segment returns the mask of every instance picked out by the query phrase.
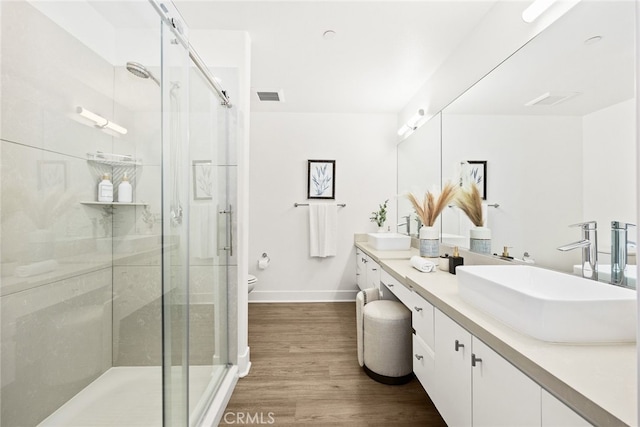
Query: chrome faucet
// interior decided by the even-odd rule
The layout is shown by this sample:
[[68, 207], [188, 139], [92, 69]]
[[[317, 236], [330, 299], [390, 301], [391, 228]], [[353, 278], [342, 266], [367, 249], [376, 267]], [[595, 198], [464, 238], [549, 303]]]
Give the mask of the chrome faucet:
[[[598, 262], [597, 233], [597, 221], [589, 221], [586, 222], [570, 225], [570, 227], [580, 227], [582, 231], [582, 239], [578, 241], [556, 248], [561, 251], [567, 251], [579, 248], [582, 248], [582, 277], [598, 280], [598, 270], [597, 272]], [[585, 274], [587, 273], [585, 267], [588, 264], [590, 271], [590, 275]]]
[[406, 226], [406, 232], [407, 236], [410, 236], [410, 215], [402, 216], [405, 220], [405, 222], [397, 224], [397, 227], [404, 226]]
[[624, 223], [613, 221], [611, 223], [611, 284], [622, 286], [627, 286], [627, 279], [625, 274], [625, 270], [627, 262], [628, 246], [630, 244], [634, 244], [636, 243], [628, 240], [628, 227], [634, 227], [636, 224]]

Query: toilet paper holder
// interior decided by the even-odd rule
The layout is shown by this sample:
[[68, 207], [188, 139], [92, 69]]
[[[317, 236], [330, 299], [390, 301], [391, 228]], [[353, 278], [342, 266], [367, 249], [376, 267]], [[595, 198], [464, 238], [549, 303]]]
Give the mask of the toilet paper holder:
[[264, 253], [263, 253], [261, 257], [258, 261], [258, 267], [261, 269], [265, 269], [269, 266], [270, 260], [270, 259], [266, 252]]

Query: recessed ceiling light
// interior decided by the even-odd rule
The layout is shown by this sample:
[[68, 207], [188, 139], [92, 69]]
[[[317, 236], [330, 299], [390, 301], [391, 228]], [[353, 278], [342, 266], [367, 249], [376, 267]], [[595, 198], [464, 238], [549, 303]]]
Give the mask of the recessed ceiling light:
[[322, 36], [324, 40], [330, 40], [336, 37], [336, 32], [333, 30], [328, 30], [324, 32]]
[[602, 36], [598, 35], [591, 37], [586, 39], [584, 42], [585, 45], [591, 45], [596, 43], [602, 40]]

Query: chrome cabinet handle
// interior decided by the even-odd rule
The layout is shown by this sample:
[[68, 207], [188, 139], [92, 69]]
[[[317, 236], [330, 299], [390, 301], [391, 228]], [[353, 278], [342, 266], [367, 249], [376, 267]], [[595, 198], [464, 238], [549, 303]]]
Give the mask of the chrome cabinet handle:
[[475, 354], [472, 354], [471, 363], [472, 367], [475, 367], [477, 363], [482, 362], [482, 359], [477, 357]]
[[460, 343], [459, 340], [455, 340], [455, 350], [456, 352], [459, 351], [460, 348], [464, 348], [464, 344]]
[[423, 356], [418, 354], [416, 354], [414, 355], [417, 360], [422, 360], [423, 358]]
[[414, 306], [414, 309], [418, 312], [422, 311], [423, 309], [423, 308], [416, 306]]
[[394, 284], [388, 284], [386, 285], [390, 288], [394, 287]]

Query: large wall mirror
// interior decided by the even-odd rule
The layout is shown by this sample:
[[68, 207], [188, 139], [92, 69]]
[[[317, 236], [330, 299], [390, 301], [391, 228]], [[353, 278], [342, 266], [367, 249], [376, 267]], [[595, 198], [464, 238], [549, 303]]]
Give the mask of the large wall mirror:
[[[492, 253], [500, 253], [506, 245], [512, 255], [522, 259], [525, 252], [540, 266], [570, 272], [581, 262], [581, 250], [561, 252], [556, 248], [580, 239], [580, 229], [568, 226], [584, 221], [597, 221], [600, 264], [609, 264], [611, 221], [636, 222], [635, 65], [635, 4], [631, 1], [583, 1], [515, 53], [443, 110], [441, 115], [442, 161], [442, 181], [457, 178], [462, 161], [486, 161], [486, 182], [487, 226], [492, 231]], [[470, 223], [457, 208], [445, 209], [441, 219], [443, 235], [463, 236], [451, 242], [443, 238], [444, 243], [467, 241]], [[398, 149], [400, 158], [405, 148], [402, 142]], [[414, 161], [414, 168], [422, 167]]]
[[399, 144], [397, 162], [398, 178], [398, 219], [400, 223], [397, 230], [403, 233], [417, 236], [419, 229], [419, 224], [413, 208], [406, 195], [412, 193], [420, 198], [429, 190], [439, 189], [441, 182], [441, 115], [437, 114], [419, 128]]

